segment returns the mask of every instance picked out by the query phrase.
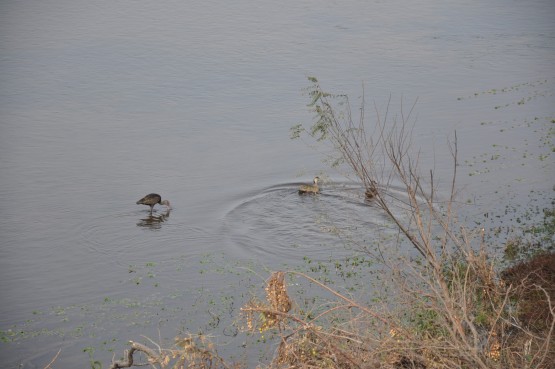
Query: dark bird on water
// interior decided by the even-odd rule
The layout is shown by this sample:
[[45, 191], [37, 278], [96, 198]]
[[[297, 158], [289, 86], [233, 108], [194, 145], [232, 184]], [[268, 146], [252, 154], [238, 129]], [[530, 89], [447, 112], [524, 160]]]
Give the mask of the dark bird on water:
[[310, 193], [314, 194], [319, 193], [319, 189], [318, 182], [320, 178], [319, 177], [315, 177], [312, 185], [301, 185], [299, 189], [299, 194], [305, 194]]
[[141, 204], [150, 206], [150, 214], [152, 214], [153, 209], [154, 205], [158, 204], [167, 206], [169, 210], [171, 208], [168, 200], [162, 200], [160, 195], [153, 193], [147, 195], [135, 203], [137, 204]]
[[371, 200], [375, 198], [377, 194], [377, 192], [374, 188], [370, 188], [365, 191], [365, 196], [366, 200]]
[[376, 182], [372, 180], [370, 184], [371, 185], [367, 187], [365, 193], [365, 198], [368, 200], [370, 200], [374, 198], [378, 195], [378, 189], [377, 184]]

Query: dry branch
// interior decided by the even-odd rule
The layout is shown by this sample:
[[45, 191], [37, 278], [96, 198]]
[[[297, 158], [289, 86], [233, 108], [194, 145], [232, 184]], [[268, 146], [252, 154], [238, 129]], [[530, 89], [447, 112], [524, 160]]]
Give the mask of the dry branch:
[[153, 364], [161, 362], [161, 356], [157, 354], [154, 350], [144, 345], [137, 342], [130, 341], [131, 349], [127, 352], [126, 359], [121, 361], [114, 361], [111, 366], [110, 369], [130, 368], [134, 365], [145, 365], [143, 364], [134, 364], [134, 356], [135, 352], [142, 352], [148, 357], [149, 363]]

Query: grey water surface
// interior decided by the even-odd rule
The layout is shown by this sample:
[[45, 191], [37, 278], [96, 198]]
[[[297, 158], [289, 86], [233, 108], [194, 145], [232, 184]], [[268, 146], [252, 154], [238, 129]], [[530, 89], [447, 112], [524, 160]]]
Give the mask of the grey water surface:
[[[502, 209], [506, 201], [526, 207], [530, 191], [551, 193], [555, 180], [553, 160], [553, 122], [555, 115], [555, 2], [548, 0], [436, 1], [432, 0], [260, 1], [7, 1], [0, 3], [0, 360], [5, 368], [43, 368], [61, 348], [57, 368], [86, 367], [94, 359], [107, 365], [114, 354], [119, 358], [128, 340], [138, 340], [142, 334], [162, 340], [187, 331], [223, 331], [217, 339], [233, 341], [235, 334], [209, 320], [225, 305], [230, 319], [248, 298], [242, 279], [248, 263], [271, 270], [350, 255], [332, 227], [349, 228], [363, 242], [371, 240], [373, 230], [387, 222], [377, 208], [364, 202], [360, 186], [325, 166], [322, 153], [299, 140], [289, 140], [289, 128], [298, 123], [311, 124], [313, 117], [307, 106], [307, 76], [316, 76], [328, 91], [349, 94], [354, 112], [358, 112], [363, 82], [368, 119], [385, 112], [390, 98], [389, 119], [408, 111], [415, 101], [413, 144], [419, 150], [422, 170], [435, 169], [446, 197], [453, 165], [447, 141], [457, 132], [459, 155], [459, 183], [472, 206], [465, 210], [470, 218]], [[151, 219], [147, 207], [135, 205], [138, 198], [155, 191], [172, 202], [171, 212], [159, 206]], [[324, 172], [326, 179], [322, 196], [298, 196], [297, 186]], [[211, 312], [209, 299], [223, 290], [232, 291], [232, 302], [217, 300]], [[262, 283], [265, 275], [248, 283]]]

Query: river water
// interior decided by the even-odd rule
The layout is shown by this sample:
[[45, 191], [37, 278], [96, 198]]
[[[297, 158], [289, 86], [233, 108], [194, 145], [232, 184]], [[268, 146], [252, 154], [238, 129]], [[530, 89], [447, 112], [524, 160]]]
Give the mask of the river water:
[[[107, 365], [114, 354], [120, 356], [128, 340], [138, 340], [143, 333], [156, 341], [187, 332], [209, 332], [222, 342], [240, 339], [218, 320], [235, 316], [238, 307], [248, 300], [247, 286], [261, 284], [267, 274], [246, 277], [249, 267], [271, 270], [344, 257], [353, 251], [338, 242], [333, 227], [355, 229], [360, 239], [370, 238], [373, 227], [386, 221], [376, 208], [362, 202], [360, 187], [323, 164], [322, 154], [302, 141], [288, 139], [291, 125], [313, 122], [304, 88], [309, 87], [308, 76], [316, 76], [327, 91], [348, 94], [356, 111], [363, 82], [369, 120], [374, 116], [374, 104], [382, 113], [391, 97], [390, 115], [397, 114], [418, 99], [415, 110], [414, 146], [420, 148], [421, 168], [436, 170], [447, 192], [452, 164], [447, 143], [456, 129], [459, 147], [459, 178], [466, 217], [480, 217], [487, 212], [503, 212], [507, 203], [515, 207], [547, 206], [555, 184], [553, 144], [555, 109], [555, 2], [548, 0], [435, 1], [431, 0], [264, 1], [81, 1], [3, 1], [0, 6], [0, 267], [1, 275], [0, 294], [0, 357], [4, 368], [43, 368], [61, 348], [56, 368], [84, 367], [96, 359]], [[172, 211], [156, 206], [154, 219], [148, 216], [148, 207], [134, 205], [140, 197], [154, 191], [171, 201]], [[299, 197], [297, 187], [318, 174], [326, 178], [322, 196]], [[529, 193], [546, 194], [532, 199]]]

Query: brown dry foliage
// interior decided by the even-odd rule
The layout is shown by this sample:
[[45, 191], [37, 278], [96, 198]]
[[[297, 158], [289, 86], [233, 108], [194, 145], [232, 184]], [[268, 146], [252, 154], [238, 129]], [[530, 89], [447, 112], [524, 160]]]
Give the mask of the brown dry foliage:
[[[262, 302], [252, 300], [241, 309], [244, 317], [247, 322], [247, 329], [253, 332], [261, 332], [273, 328], [277, 328], [279, 332], [279, 345], [269, 367], [286, 368], [359, 368], [359, 362], [368, 360], [367, 351], [355, 335], [337, 326], [330, 326], [324, 327], [304, 318], [297, 312], [291, 312], [292, 302], [287, 291], [284, 272], [279, 271], [273, 273], [266, 283], [266, 301]], [[353, 305], [340, 306], [335, 312], [351, 309]], [[356, 318], [348, 324], [357, 324]]]
[[552, 307], [549, 303], [553, 304], [555, 301], [555, 253], [542, 253], [535, 256], [528, 261], [520, 263], [506, 270], [502, 273], [502, 277], [505, 283], [513, 285], [515, 289], [512, 293], [512, 297], [518, 301], [518, 318], [530, 329], [537, 331], [545, 330], [548, 326]]
[[282, 272], [274, 272], [266, 282], [266, 301], [262, 301], [257, 299], [251, 299], [241, 310], [249, 331], [253, 331], [257, 330], [261, 332], [275, 327], [286, 322], [287, 314], [290, 310], [292, 304], [287, 291], [286, 285], [284, 279], [286, 275]]
[[555, 253], [540, 253], [529, 260], [518, 264], [502, 272], [501, 276], [505, 284], [512, 287], [510, 297], [516, 308], [516, 318], [531, 334], [523, 334], [523, 331], [511, 332], [512, 336], [506, 341], [507, 352], [511, 357], [511, 361], [517, 364], [524, 362], [520, 348], [524, 347], [529, 356], [534, 357], [545, 354], [546, 369], [555, 362], [555, 345], [552, 338], [554, 329], [555, 299]]

